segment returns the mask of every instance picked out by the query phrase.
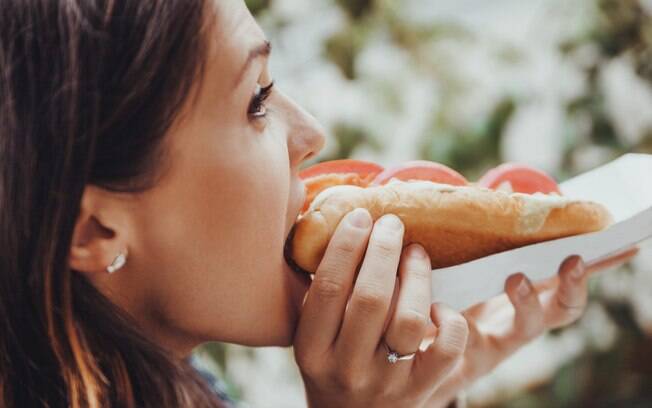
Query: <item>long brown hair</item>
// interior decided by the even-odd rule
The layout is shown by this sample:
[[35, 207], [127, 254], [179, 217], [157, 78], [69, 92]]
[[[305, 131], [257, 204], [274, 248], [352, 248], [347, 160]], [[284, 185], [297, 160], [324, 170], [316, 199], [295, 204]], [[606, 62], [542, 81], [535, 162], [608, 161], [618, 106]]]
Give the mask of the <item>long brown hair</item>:
[[206, 35], [213, 9], [203, 0], [2, 0], [0, 7], [0, 406], [15, 407], [143, 407], [220, 406], [206, 384], [185, 361], [176, 361], [138, 331], [134, 322], [83, 278], [68, 267], [67, 258], [84, 187], [89, 183], [112, 191], [137, 192], [153, 186], [164, 165], [163, 137], [204, 72], [207, 48]]

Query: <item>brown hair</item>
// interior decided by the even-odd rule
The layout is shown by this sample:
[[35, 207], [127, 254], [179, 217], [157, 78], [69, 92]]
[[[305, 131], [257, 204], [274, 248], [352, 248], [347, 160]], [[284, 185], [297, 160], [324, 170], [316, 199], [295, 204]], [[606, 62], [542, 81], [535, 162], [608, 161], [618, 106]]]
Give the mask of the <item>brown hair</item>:
[[220, 406], [219, 401], [198, 374], [184, 361], [175, 361], [137, 330], [135, 323], [83, 278], [68, 267], [67, 258], [84, 187], [89, 183], [112, 191], [137, 192], [153, 186], [161, 172], [164, 156], [162, 140], [204, 70], [207, 48], [206, 37], [209, 7], [204, 0], [3, 0], [0, 9], [0, 406], [97, 407], [103, 406], [142, 407]]

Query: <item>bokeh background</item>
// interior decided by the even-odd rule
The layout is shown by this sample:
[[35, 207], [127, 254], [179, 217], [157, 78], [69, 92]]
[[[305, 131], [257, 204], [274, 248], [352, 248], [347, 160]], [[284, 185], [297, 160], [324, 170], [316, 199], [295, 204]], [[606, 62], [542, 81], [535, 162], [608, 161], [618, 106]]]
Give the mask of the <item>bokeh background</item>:
[[[278, 85], [311, 113], [328, 129], [327, 147], [315, 161], [351, 157], [390, 165], [413, 159], [426, 159], [448, 164], [473, 181], [489, 168], [505, 161], [525, 162], [547, 171], [560, 181], [598, 166], [628, 152], [652, 152], [652, 1], [636, 0], [309, 0], [251, 0], [247, 3], [273, 44], [271, 71]], [[589, 308], [580, 321], [566, 328], [541, 336], [467, 391], [467, 402], [474, 407], [652, 407], [652, 244], [645, 244], [638, 258], [626, 266], [592, 278]], [[245, 347], [212, 343], [197, 349], [195, 354], [227, 381], [231, 393], [254, 407], [305, 407], [303, 389], [290, 349]], [[652, 183], [652, 174], [633, 175], [641, 183]]]

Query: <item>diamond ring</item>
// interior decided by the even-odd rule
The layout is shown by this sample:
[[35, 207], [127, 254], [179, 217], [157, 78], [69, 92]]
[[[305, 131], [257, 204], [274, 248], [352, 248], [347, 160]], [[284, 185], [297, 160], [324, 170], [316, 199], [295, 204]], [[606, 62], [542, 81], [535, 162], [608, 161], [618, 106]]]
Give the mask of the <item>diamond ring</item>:
[[387, 344], [387, 343], [383, 341], [383, 343], [386, 349], [387, 353], [387, 360], [390, 364], [394, 364], [399, 361], [407, 360], [411, 360], [415, 357], [416, 353], [412, 353], [403, 355], [399, 355], [396, 351], [392, 350]]

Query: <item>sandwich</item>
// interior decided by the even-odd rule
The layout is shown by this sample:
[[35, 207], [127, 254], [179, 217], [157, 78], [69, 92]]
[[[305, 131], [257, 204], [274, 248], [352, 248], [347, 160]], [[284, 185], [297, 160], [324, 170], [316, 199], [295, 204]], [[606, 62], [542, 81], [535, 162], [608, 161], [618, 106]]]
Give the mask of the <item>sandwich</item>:
[[300, 175], [306, 186], [306, 201], [286, 244], [286, 258], [293, 267], [314, 274], [340, 220], [349, 212], [359, 207], [366, 208], [374, 220], [390, 213], [399, 217], [405, 226], [403, 244], [420, 243], [429, 255], [434, 269], [456, 265], [504, 251], [545, 241], [602, 230], [612, 224], [612, 218], [607, 209], [599, 203], [571, 199], [562, 195], [555, 180], [540, 170], [523, 164], [507, 163], [490, 170], [475, 183], [469, 183], [463, 175], [444, 165], [428, 161], [412, 161], [386, 169], [374, 163], [357, 160], [337, 160], [319, 163], [302, 171]]

